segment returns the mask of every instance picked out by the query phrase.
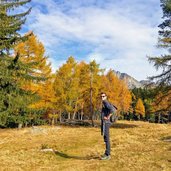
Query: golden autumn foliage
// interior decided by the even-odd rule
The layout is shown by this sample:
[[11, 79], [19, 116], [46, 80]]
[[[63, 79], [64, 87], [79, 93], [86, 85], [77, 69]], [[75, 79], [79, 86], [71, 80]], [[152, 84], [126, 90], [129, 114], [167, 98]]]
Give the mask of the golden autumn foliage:
[[126, 85], [124, 81], [119, 80], [119, 78], [110, 70], [106, 75], [102, 75], [103, 71], [95, 61], [93, 61], [88, 64], [84, 62], [77, 63], [73, 57], [69, 57], [65, 64], [62, 65], [57, 71], [55, 77], [54, 86], [56, 97], [57, 104], [59, 110], [63, 113], [67, 113], [68, 119], [74, 119], [76, 115], [80, 114], [81, 119], [83, 115], [89, 118], [95, 117], [94, 114], [100, 113], [101, 107], [101, 101], [100, 94], [103, 90], [108, 95], [109, 101], [117, 106], [119, 112], [129, 112], [131, 105], [132, 99], [131, 94]]
[[53, 88], [53, 80], [51, 68], [51, 64], [48, 62], [48, 58], [45, 54], [45, 49], [43, 45], [37, 38], [33, 33], [31, 36], [29, 36], [27, 41], [19, 43], [15, 48], [15, 50], [20, 56], [20, 60], [30, 66], [34, 72], [30, 72], [30, 75], [33, 75], [39, 78], [40, 78], [40, 80], [35, 82], [22, 80], [23, 89], [29, 90], [33, 92], [33, 93], [37, 93], [40, 97], [40, 100], [36, 103], [33, 104], [29, 107], [41, 109], [43, 108], [46, 109], [51, 109], [55, 101], [54, 93]]
[[85, 107], [87, 104], [86, 102], [91, 100], [89, 100], [90, 92], [90, 82], [88, 81], [89, 79], [89, 65], [84, 62], [80, 62], [78, 65], [79, 77], [79, 85], [80, 85], [78, 90], [79, 94], [78, 103], [78, 108], [80, 111], [80, 116], [82, 117], [80, 117], [82, 120], [83, 115], [86, 111], [85, 112]]
[[136, 115], [144, 117], [145, 115], [145, 108], [142, 100], [139, 98], [137, 102], [135, 107], [135, 111]]
[[91, 115], [91, 118], [93, 118], [95, 113], [97, 113], [99, 110], [99, 105], [100, 107], [99, 101], [99, 97], [101, 96], [99, 96], [101, 88], [102, 79], [101, 77], [102, 71], [99, 66], [99, 64], [97, 64], [95, 60], [94, 60], [89, 63], [89, 68], [88, 72], [89, 76], [88, 80], [87, 80], [89, 84], [89, 102], [90, 100], [89, 105], [89, 111]]
[[131, 94], [126, 85], [124, 81], [120, 80], [119, 79], [114, 73], [111, 69], [107, 74], [102, 76], [102, 90], [108, 95], [109, 101], [114, 104], [118, 107], [118, 111], [127, 112], [129, 111], [132, 100], [131, 98]]
[[163, 94], [162, 92], [158, 92], [158, 93], [154, 100], [153, 105], [153, 112], [157, 112], [168, 113], [171, 109], [171, 90], [166, 93], [168, 94]]
[[29, 66], [34, 69], [35, 72], [34, 73], [30, 73], [36, 76], [41, 76], [47, 78], [51, 73], [51, 64], [47, 62], [48, 57], [46, 56], [45, 55], [45, 50], [44, 46], [37, 38], [33, 33], [31, 36], [29, 36], [27, 41], [19, 43], [15, 48], [15, 51], [19, 53], [20, 57], [20, 60], [26, 63], [31, 63], [33, 64]]
[[42, 108], [47, 109], [49, 110], [54, 109], [55, 104], [56, 100], [55, 93], [53, 88], [53, 84], [52, 79], [50, 79], [48, 80], [43, 83], [39, 84], [39, 88], [37, 92], [38, 92], [38, 93], [41, 98], [36, 104], [32, 105], [33, 106], [36, 108]]
[[66, 112], [68, 113], [68, 117], [70, 120], [71, 114], [72, 113], [74, 113], [74, 108], [76, 108], [78, 96], [78, 72], [76, 66], [76, 62], [74, 58], [72, 57], [70, 57], [65, 64], [62, 65], [56, 73], [54, 84], [54, 88], [57, 99], [58, 110], [59, 109], [63, 111], [61, 112]]
[[[84, 113], [90, 113], [90, 90], [92, 89], [93, 93], [92, 100], [94, 110], [97, 102], [97, 100], [96, 100], [99, 95], [100, 81], [100, 75], [98, 74], [100, 71], [98, 64], [97, 65], [95, 61], [93, 61], [89, 64], [83, 63], [85, 62], [77, 63], [73, 57], [69, 57], [66, 63], [64, 64], [58, 69], [56, 73], [54, 85], [55, 93], [57, 96], [57, 105], [59, 105], [59, 109], [63, 112], [67, 112], [68, 114], [68, 119], [75, 118], [75, 116], [76, 112], [80, 111], [80, 113], [81, 117]], [[91, 79], [92, 81], [92, 85], [90, 85], [91, 83]]]
[[120, 112], [127, 112], [130, 110], [131, 102], [131, 95], [126, 85], [123, 81], [119, 80], [117, 76], [111, 70], [105, 75], [103, 75], [103, 71], [95, 61], [92, 61], [88, 64], [84, 62], [79, 63], [75, 61], [74, 57], [69, 57], [67, 61], [58, 69], [54, 75], [52, 75], [50, 63], [48, 63], [48, 59], [45, 55], [45, 50], [43, 45], [37, 38], [33, 33], [26, 42], [20, 43], [16, 46], [15, 51], [18, 52], [22, 61], [29, 64], [35, 70], [31, 74], [38, 77], [43, 78], [36, 82], [29, 81], [25, 82], [23, 79], [23, 88], [31, 91], [38, 94], [40, 96], [40, 100], [36, 103], [33, 104], [29, 107], [40, 109], [42, 108], [46, 110], [49, 116], [57, 114], [67, 114], [68, 119], [74, 119], [79, 116], [82, 120], [83, 115], [93, 119], [93, 115], [99, 113], [100, 109], [101, 100], [100, 95], [101, 91], [105, 91], [109, 98], [109, 101], [117, 106]]

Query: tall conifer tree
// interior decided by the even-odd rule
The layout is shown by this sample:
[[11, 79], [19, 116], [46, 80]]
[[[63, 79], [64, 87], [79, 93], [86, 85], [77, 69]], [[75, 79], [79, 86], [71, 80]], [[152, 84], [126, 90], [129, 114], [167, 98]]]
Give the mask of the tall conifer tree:
[[149, 61], [153, 63], [156, 68], [157, 69], [161, 68], [163, 71], [162, 73], [156, 76], [151, 77], [152, 79], [156, 79], [158, 81], [159, 85], [163, 85], [171, 86], [171, 53], [170, 55], [171, 49], [171, 0], [161, 0], [161, 6], [163, 10], [163, 17], [164, 21], [159, 25], [160, 30], [159, 31], [159, 41], [158, 45], [160, 48], [164, 48], [168, 50], [168, 53], [159, 57], [151, 57], [150, 56]]
[[[153, 65], [157, 68], [155, 69], [162, 69], [162, 73], [158, 75], [151, 77], [152, 80], [156, 80], [158, 85], [159, 85], [159, 90], [162, 91], [163, 96], [161, 96], [161, 102], [165, 99], [166, 95], [169, 99], [169, 101], [171, 101], [170, 97], [171, 87], [171, 48], [171, 0], [161, 0], [161, 5], [163, 12], [163, 21], [159, 26], [160, 30], [159, 31], [159, 40], [158, 47], [159, 47], [168, 51], [167, 53], [158, 57], [150, 57], [149, 60], [151, 62], [155, 64]], [[170, 104], [168, 104], [167, 109], [169, 111], [171, 107]], [[158, 92], [158, 89], [157, 90]]]
[[27, 107], [35, 97], [29, 91], [25, 91], [21, 86], [19, 80], [24, 79], [22, 80], [38, 79], [29, 74], [29, 69], [32, 64], [31, 63], [27, 64], [22, 63], [20, 59], [20, 55], [18, 52], [14, 54], [13, 48], [18, 42], [26, 40], [28, 35], [21, 36], [19, 32], [22, 26], [26, 20], [26, 16], [30, 13], [31, 9], [30, 7], [26, 12], [20, 13], [16, 13], [16, 9], [30, 2], [30, 0], [0, 0], [0, 126], [6, 126], [10, 123], [22, 123], [27, 119], [28, 109]]

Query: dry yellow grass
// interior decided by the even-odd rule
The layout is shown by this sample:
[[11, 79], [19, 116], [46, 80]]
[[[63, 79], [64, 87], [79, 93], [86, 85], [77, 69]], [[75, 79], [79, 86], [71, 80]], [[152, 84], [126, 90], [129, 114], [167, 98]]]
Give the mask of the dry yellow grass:
[[[110, 129], [111, 139], [112, 158], [108, 161], [103, 161], [99, 160], [99, 156], [104, 153], [104, 145], [102, 136], [100, 134], [100, 128], [75, 127], [67, 127], [61, 126], [59, 130], [58, 127], [40, 127], [44, 129], [39, 132], [35, 133], [32, 132], [32, 128], [27, 128], [19, 130], [15, 129], [10, 129], [0, 130], [0, 170], [5, 171], [25, 170], [26, 171], [70, 171], [137, 171], [167, 171], [171, 170], [171, 142], [163, 141], [163, 138], [171, 138], [171, 125], [152, 124], [141, 122], [135, 122], [119, 121], [114, 127]], [[56, 152], [42, 152], [41, 147], [47, 147], [52, 148]]]

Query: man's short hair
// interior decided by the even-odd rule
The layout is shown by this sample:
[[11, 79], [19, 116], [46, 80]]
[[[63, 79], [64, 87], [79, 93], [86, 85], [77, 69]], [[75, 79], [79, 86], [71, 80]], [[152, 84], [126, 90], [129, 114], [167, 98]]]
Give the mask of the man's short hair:
[[103, 94], [105, 94], [106, 97], [108, 95], [104, 92], [101, 92], [101, 96]]

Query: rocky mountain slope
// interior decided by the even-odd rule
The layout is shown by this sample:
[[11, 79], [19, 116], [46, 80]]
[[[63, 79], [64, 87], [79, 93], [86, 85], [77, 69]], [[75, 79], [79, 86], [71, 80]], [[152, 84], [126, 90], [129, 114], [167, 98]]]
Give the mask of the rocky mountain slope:
[[124, 80], [128, 86], [129, 89], [138, 88], [143, 88], [144, 86], [149, 84], [151, 82], [148, 80], [137, 81], [137, 80], [126, 73], [122, 73], [118, 71], [113, 70], [113, 72], [117, 75], [119, 79]]

